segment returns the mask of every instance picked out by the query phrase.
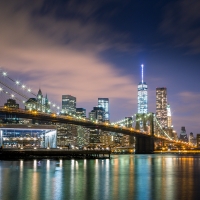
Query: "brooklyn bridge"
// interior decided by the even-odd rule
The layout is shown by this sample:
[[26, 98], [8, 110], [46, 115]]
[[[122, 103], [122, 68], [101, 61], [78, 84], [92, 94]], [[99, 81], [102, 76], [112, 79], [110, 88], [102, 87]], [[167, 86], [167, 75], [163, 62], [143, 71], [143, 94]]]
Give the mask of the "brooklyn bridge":
[[[60, 105], [56, 105], [49, 100], [48, 101], [39, 101], [35, 102], [35, 98], [39, 95], [36, 94], [24, 84], [11, 78], [5, 71], [1, 72], [0, 85], [0, 93], [1, 97], [0, 104], [0, 146], [4, 148], [54, 148], [63, 148], [67, 147], [74, 148], [73, 142], [74, 138], [78, 141], [76, 148], [92, 146], [94, 148], [100, 147], [105, 149], [120, 146], [108, 143], [108, 139], [118, 141], [114, 144], [120, 144], [119, 140], [124, 140], [123, 145], [125, 145], [127, 137], [131, 142], [132, 140], [131, 146], [135, 149], [135, 153], [152, 153], [156, 150], [161, 149], [164, 147], [171, 148], [194, 148], [194, 146], [186, 142], [180, 141], [176, 138], [174, 138], [170, 132], [161, 126], [154, 113], [140, 114], [133, 114], [136, 123], [133, 123], [133, 117], [116, 122], [91, 120], [91, 119], [73, 114], [67, 113], [63, 113]], [[28, 108], [24, 105], [28, 103], [36, 105], [37, 109], [32, 108]], [[73, 137], [73, 129], [76, 129], [76, 136]], [[99, 140], [100, 137], [104, 139]]]

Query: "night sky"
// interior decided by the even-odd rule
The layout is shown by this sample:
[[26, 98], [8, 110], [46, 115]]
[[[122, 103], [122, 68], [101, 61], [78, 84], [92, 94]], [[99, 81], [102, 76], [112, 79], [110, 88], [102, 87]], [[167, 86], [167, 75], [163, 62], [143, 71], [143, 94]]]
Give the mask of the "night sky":
[[149, 0], [101, 0], [71, 0], [67, 1], [61, 0], [0, 0], [0, 66], [7, 70], [9, 75], [25, 83], [33, 89], [36, 93], [40, 86], [43, 93], [48, 95], [49, 99], [61, 105], [61, 94], [70, 94], [77, 98], [77, 107], [85, 107], [88, 113], [97, 103], [97, 97], [110, 98], [110, 111], [111, 121], [120, 120], [126, 116], [130, 116], [137, 112], [137, 85], [140, 81], [140, 65], [144, 63], [144, 80], [148, 84], [149, 102], [149, 112], [155, 112], [155, 93], [156, 87], [167, 87], [168, 97], [168, 102], [171, 106], [172, 112], [172, 122], [176, 131], [180, 133], [181, 126], [185, 126], [187, 133], [200, 133], [200, 93], [199, 89], [200, 63], [200, 0]]

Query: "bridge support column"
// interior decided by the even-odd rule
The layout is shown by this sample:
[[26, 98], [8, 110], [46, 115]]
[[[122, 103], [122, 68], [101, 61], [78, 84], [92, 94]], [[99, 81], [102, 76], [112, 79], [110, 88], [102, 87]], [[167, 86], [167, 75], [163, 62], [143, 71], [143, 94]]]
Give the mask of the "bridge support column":
[[135, 154], [152, 154], [154, 151], [154, 138], [152, 137], [136, 137], [136, 143], [135, 150]]

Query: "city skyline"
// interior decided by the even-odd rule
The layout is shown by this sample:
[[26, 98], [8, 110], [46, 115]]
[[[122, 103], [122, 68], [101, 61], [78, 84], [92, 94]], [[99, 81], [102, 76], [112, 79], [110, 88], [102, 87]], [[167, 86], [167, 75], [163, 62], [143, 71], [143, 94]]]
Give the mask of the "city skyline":
[[116, 121], [137, 112], [137, 86], [140, 79], [139, 66], [143, 63], [145, 67], [145, 80], [148, 84], [148, 109], [150, 113], [156, 110], [155, 96], [157, 87], [166, 87], [168, 91], [168, 99], [170, 103], [174, 128], [179, 134], [181, 126], [185, 126], [188, 132], [199, 133], [200, 110], [199, 105], [200, 95], [198, 85], [198, 80], [200, 59], [198, 55], [200, 50], [199, 37], [197, 25], [199, 17], [194, 11], [200, 7], [198, 2], [191, 2], [184, 0], [183, 4], [179, 1], [165, 1], [159, 2], [154, 0], [150, 2], [127, 1], [123, 2], [108, 1], [95, 3], [91, 1], [72, 1], [47, 1], [35, 1], [28, 4], [23, 0], [15, 2], [9, 0], [5, 2], [0, 2], [1, 14], [0, 20], [1, 28], [0, 66], [7, 70], [12, 76], [26, 83], [36, 91], [40, 87], [48, 94], [48, 98], [60, 104], [62, 94], [71, 94], [77, 98], [77, 107], [83, 107], [88, 111], [96, 104], [99, 97], [108, 97], [110, 102], [110, 115], [111, 121]]

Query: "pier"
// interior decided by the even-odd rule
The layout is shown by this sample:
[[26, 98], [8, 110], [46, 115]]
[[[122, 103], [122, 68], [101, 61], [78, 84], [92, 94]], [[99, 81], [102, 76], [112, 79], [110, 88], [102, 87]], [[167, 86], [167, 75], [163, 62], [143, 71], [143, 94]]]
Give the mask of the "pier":
[[44, 159], [49, 158], [56, 159], [60, 158], [67, 159], [77, 158], [84, 159], [96, 159], [100, 158], [102, 159], [106, 158], [110, 158], [111, 151], [109, 150], [82, 150], [54, 149], [1, 149], [0, 152], [0, 160], [20, 159]]

